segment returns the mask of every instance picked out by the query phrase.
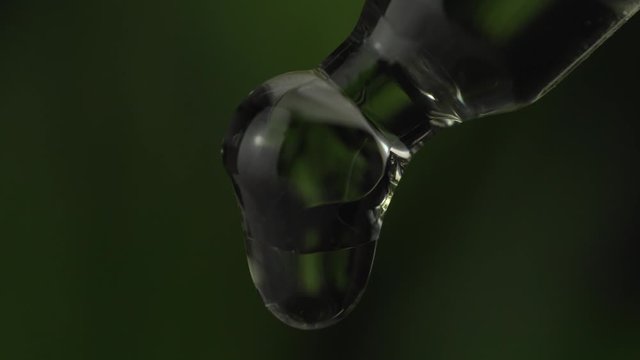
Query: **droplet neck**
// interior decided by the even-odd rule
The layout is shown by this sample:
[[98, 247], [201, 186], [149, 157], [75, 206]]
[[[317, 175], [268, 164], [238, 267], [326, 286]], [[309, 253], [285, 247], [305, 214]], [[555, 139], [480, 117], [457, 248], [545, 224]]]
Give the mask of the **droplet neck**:
[[359, 107], [366, 118], [385, 131], [394, 135], [413, 151], [419, 149], [424, 139], [437, 128], [448, 127], [460, 122], [469, 116], [460, 100], [456, 96], [456, 87], [446, 80], [447, 76], [433, 69], [438, 67], [426, 62], [424, 58], [417, 55], [415, 50], [420, 44], [412, 37], [401, 36], [392, 29], [384, 17], [380, 17], [374, 27], [363, 33], [356, 31], [321, 64], [320, 69]]
[[360, 44], [351, 40], [346, 41], [321, 66], [321, 70], [340, 88], [344, 95], [351, 99], [361, 110], [365, 117], [384, 131], [394, 135], [410, 148], [427, 134], [431, 129], [428, 117], [430, 106], [421, 100], [419, 94], [409, 78], [398, 63], [391, 62], [380, 55], [372, 45], [370, 41], [366, 40]]

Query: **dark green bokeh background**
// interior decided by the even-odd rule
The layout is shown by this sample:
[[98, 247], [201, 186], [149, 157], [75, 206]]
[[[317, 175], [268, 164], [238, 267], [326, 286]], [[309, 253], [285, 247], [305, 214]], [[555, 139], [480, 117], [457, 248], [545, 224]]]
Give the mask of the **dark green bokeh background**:
[[441, 133], [420, 152], [408, 169], [387, 216], [370, 285], [359, 307], [341, 324], [323, 331], [303, 332], [285, 327], [265, 310], [251, 282], [244, 255], [239, 211], [220, 161], [219, 146], [235, 105], [258, 83], [281, 72], [313, 67], [348, 35], [360, 11], [362, 1], [180, 1], [43, 2], [3, 0], [0, 4], [0, 359], [568, 359], [640, 359], [640, 234], [639, 147], [640, 18], [633, 19], [567, 80], [540, 102], [520, 112], [474, 121]]

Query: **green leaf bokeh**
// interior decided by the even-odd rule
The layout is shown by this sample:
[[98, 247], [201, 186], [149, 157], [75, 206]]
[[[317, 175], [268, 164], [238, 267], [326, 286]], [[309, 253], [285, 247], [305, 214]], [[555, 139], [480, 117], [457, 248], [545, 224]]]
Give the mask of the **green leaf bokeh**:
[[370, 285], [359, 307], [341, 324], [323, 331], [303, 332], [285, 327], [266, 311], [252, 285], [245, 260], [239, 212], [220, 160], [219, 145], [236, 104], [255, 86], [278, 73], [314, 67], [349, 34], [363, 4], [359, 1], [177, 1], [43, 2], [4, 0], [0, 6], [0, 359], [475, 359], [640, 359], [640, 278], [638, 269], [640, 196], [640, 126], [638, 104], [640, 19], [636, 17], [545, 99], [519, 112], [470, 122], [437, 135], [418, 155], [406, 171], [387, 216]]

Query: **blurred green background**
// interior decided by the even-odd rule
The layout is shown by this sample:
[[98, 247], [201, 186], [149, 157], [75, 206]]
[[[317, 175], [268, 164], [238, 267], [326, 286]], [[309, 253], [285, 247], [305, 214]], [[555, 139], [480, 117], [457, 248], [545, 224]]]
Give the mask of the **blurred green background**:
[[290, 329], [268, 314], [252, 284], [245, 260], [239, 214], [231, 188], [220, 164], [219, 146], [236, 104], [256, 85], [277, 73], [314, 67], [349, 34], [362, 6], [362, 0], [186, 1], [43, 2], [8, 0], [0, 1], [0, 359], [640, 359], [640, 190], [640, 126], [638, 107], [640, 17], [636, 17], [555, 90], [538, 103], [519, 112], [475, 121], [442, 132], [420, 152], [408, 169], [386, 218], [368, 291], [352, 315], [335, 327], [311, 333]]

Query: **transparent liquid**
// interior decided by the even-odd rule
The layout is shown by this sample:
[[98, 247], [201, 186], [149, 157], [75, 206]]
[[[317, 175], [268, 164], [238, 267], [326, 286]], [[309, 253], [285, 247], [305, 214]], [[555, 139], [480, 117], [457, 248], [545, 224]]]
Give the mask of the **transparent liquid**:
[[457, 100], [458, 115], [466, 119], [497, 112], [508, 111], [535, 101], [550, 89], [638, 10], [640, 1], [636, 0], [368, 0], [359, 22], [352, 35], [323, 65], [330, 73], [343, 64], [344, 49], [355, 46], [375, 49], [380, 59], [397, 64], [414, 88], [441, 98], [446, 97]]
[[267, 308], [286, 324], [302, 329], [322, 328], [339, 321], [353, 309], [367, 284], [383, 219], [406, 164], [434, 130], [491, 113], [516, 109], [538, 99], [602, 42], [640, 7], [639, 0], [369, 0], [352, 35], [315, 70], [285, 74], [268, 81], [251, 93], [238, 109], [223, 143], [223, 162], [232, 181], [243, 216], [248, 261], [252, 278]]
[[375, 253], [376, 241], [369, 241], [362, 244], [342, 249], [307, 253], [300, 253], [293, 250], [283, 250], [261, 241], [247, 241], [249, 265], [252, 277], [268, 309], [283, 322], [300, 329], [318, 329], [334, 324], [351, 311], [361, 296], [368, 280]]
[[252, 277], [267, 307], [286, 324], [303, 329], [313, 329], [330, 325], [346, 315], [360, 297], [370, 273], [382, 219], [401, 174], [402, 166], [409, 158], [409, 151], [391, 135], [384, 134], [365, 118], [351, 101], [343, 96], [339, 88], [317, 72], [302, 72], [285, 75], [270, 81], [254, 92], [241, 106], [223, 145], [223, 161], [232, 179], [243, 214], [247, 253]]

